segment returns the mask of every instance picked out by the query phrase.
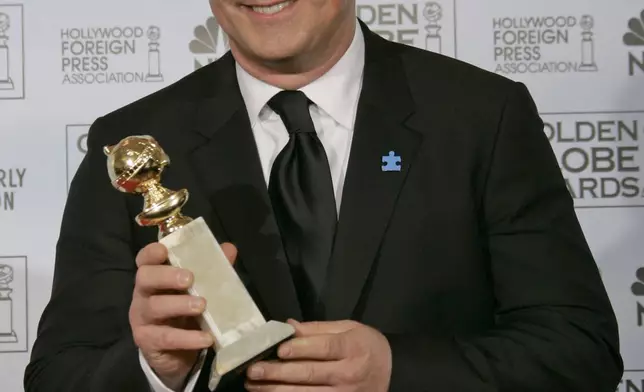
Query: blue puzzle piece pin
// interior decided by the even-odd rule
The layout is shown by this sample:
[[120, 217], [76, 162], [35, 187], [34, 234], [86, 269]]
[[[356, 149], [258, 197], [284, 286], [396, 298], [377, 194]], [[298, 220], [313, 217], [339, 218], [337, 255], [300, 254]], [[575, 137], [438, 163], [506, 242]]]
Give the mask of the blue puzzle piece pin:
[[400, 156], [395, 155], [395, 151], [390, 151], [388, 156], [382, 156], [382, 164], [383, 162], [382, 171], [384, 172], [397, 171], [401, 171], [402, 165], [402, 160]]

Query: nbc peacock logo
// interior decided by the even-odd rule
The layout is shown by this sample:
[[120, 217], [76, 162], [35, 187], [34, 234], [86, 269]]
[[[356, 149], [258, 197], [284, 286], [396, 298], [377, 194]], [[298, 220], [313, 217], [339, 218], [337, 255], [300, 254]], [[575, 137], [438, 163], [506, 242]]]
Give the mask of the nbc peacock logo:
[[228, 38], [215, 17], [213, 16], [208, 19], [205, 24], [197, 26], [194, 30], [194, 37], [189, 45], [190, 52], [194, 54], [194, 69], [196, 70], [205, 66], [213, 62], [223, 55], [229, 48]]
[[[634, 47], [629, 53], [628, 61], [629, 75], [633, 77], [638, 69], [644, 74], [644, 11], [643, 9], [638, 17], [631, 18], [628, 23], [629, 31], [624, 34], [623, 39], [624, 44], [630, 47]], [[635, 47], [641, 47], [642, 50], [638, 53], [635, 52]]]

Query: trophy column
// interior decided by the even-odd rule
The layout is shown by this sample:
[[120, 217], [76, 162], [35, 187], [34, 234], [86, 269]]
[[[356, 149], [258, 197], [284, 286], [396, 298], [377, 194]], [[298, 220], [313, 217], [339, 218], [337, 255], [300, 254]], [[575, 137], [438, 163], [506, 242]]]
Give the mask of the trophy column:
[[0, 343], [12, 343], [17, 342], [17, 337], [15, 332], [13, 329], [13, 304], [10, 295], [13, 290], [9, 287], [9, 283], [13, 280], [13, 271], [10, 266], [4, 265], [0, 265]]
[[161, 73], [160, 57], [159, 44], [158, 40], [160, 39], [160, 30], [157, 26], [153, 26], [148, 29], [149, 47], [149, 68], [148, 73], [146, 76], [146, 82], [163, 82], [163, 76]]
[[0, 13], [0, 90], [14, 90], [14, 85], [10, 76], [10, 55], [7, 43], [9, 38], [6, 34], [6, 32], [10, 27], [10, 19], [8, 15], [4, 13]]
[[594, 19], [589, 15], [584, 15], [581, 19], [580, 24], [583, 30], [582, 35], [581, 49], [582, 55], [582, 61], [580, 67], [579, 66], [580, 71], [593, 72], [599, 70], [595, 61], [594, 47], [593, 34], [592, 30], [594, 26]]
[[425, 27], [426, 33], [426, 49], [436, 53], [442, 53], [442, 38], [440, 34], [441, 27], [438, 23], [442, 18], [442, 9], [441, 5], [435, 2], [428, 2], [424, 9], [423, 14], [428, 23]]

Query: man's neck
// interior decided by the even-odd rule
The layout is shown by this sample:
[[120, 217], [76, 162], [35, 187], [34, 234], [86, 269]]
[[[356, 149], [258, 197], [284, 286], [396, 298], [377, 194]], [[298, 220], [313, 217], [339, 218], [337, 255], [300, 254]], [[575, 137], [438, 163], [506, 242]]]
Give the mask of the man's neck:
[[298, 57], [276, 62], [257, 61], [246, 56], [231, 43], [231, 51], [235, 59], [244, 70], [256, 78], [266, 83], [285, 90], [296, 90], [311, 83], [329, 71], [342, 57], [350, 46], [354, 36], [354, 29], [359, 27], [355, 25], [345, 24], [344, 29], [337, 31], [334, 37], [335, 44], [328, 45], [328, 50], [317, 54], [303, 55]]

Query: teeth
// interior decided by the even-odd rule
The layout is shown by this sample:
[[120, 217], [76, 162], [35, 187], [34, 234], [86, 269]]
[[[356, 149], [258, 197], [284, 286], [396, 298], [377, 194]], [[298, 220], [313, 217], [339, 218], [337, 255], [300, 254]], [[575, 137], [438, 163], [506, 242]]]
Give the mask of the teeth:
[[289, 5], [294, 1], [290, 0], [281, 3], [270, 6], [254, 6], [252, 7], [253, 11], [260, 13], [267, 14], [274, 14], [279, 12]]

